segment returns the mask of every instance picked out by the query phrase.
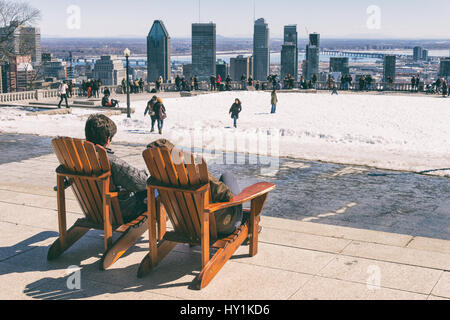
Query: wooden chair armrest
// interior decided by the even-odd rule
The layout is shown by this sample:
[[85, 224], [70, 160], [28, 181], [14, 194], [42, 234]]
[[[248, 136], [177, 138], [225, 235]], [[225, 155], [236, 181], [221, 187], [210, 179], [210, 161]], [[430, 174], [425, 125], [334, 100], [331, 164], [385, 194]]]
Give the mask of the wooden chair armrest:
[[110, 199], [117, 198], [119, 197], [119, 193], [117, 192], [111, 192], [107, 194], [106, 193], [106, 197]]
[[[66, 190], [72, 186], [74, 182], [73, 179], [69, 179], [65, 178], [64, 181], [64, 190]], [[57, 186], [53, 186], [55, 187], [53, 188], [56, 193], [58, 190]]]
[[208, 213], [214, 213], [218, 211], [232, 207], [238, 206], [253, 200], [262, 196], [272, 191], [276, 188], [276, 185], [271, 183], [262, 182], [249, 187], [242, 191], [240, 195], [234, 197], [230, 202], [224, 203], [218, 203], [212, 204], [206, 207], [205, 210]]

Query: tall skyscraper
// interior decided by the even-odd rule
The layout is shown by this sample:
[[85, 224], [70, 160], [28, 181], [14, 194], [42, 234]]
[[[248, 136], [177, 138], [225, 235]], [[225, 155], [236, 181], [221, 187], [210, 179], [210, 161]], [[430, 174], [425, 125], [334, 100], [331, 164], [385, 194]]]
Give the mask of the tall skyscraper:
[[384, 65], [383, 80], [385, 83], [389, 82], [390, 77], [394, 83], [395, 82], [396, 76], [396, 56], [394, 55], [386, 55], [384, 59]]
[[312, 80], [314, 75], [315, 75], [318, 80], [319, 76], [319, 69], [320, 47], [320, 34], [314, 33], [309, 35], [309, 43], [306, 47], [306, 61], [305, 65], [306, 75], [304, 75], [307, 80]]
[[315, 46], [320, 47], [320, 34], [316, 33], [315, 33], [309, 35], [309, 43], [311, 46]]
[[297, 25], [289, 25], [284, 27], [284, 43], [282, 47], [281, 58], [281, 76], [283, 80], [287, 75], [293, 76], [295, 80], [298, 80], [298, 40]]
[[422, 60], [427, 61], [429, 57], [429, 51], [425, 49], [423, 49], [422, 54]]
[[231, 78], [235, 81], [240, 81], [242, 76], [244, 75], [245, 76], [247, 80], [251, 75], [253, 79], [253, 77], [252, 72], [253, 74], [253, 58], [251, 57], [245, 57], [242, 55], [240, 55], [235, 58], [231, 58], [230, 61], [230, 74]]
[[8, 52], [12, 55], [30, 55], [32, 60], [33, 65], [37, 66], [41, 64], [41, 34], [39, 28], [30, 27], [19, 25], [19, 23], [15, 21], [12, 21], [9, 26], [7, 26], [0, 28], [0, 37], [4, 37], [7, 36], [8, 40], [5, 44]]
[[450, 76], [450, 58], [442, 58], [440, 61], [440, 70], [439, 75], [440, 77], [449, 78]]
[[343, 75], [349, 74], [349, 58], [347, 57], [331, 57], [330, 60], [330, 66], [329, 71], [332, 72], [339, 72]]
[[199, 81], [209, 81], [210, 75], [216, 75], [216, 24], [212, 23], [196, 23], [192, 25], [192, 74], [197, 77]]
[[148, 70], [147, 77], [148, 82], [155, 82], [161, 76], [166, 83], [171, 77], [170, 53], [171, 55], [171, 39], [167, 30], [164, 24], [161, 20], [155, 20], [147, 38], [147, 66]]
[[254, 39], [253, 44], [254, 48], [253, 53], [253, 70], [254, 80], [261, 81], [266, 81], [270, 71], [270, 60], [269, 37], [269, 30], [268, 25], [263, 18], [259, 18], [261, 19], [256, 20], [254, 26]]
[[417, 47], [414, 47], [413, 52], [413, 59], [416, 61], [422, 60], [423, 54], [423, 48], [419, 46], [415, 46]]

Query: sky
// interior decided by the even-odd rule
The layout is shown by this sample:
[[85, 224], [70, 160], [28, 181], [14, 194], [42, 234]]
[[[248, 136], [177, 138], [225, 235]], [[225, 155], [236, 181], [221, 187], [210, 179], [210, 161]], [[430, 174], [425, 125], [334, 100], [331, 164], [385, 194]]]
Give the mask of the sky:
[[163, 20], [172, 38], [191, 37], [191, 22], [215, 22], [217, 26], [217, 35], [229, 37], [252, 37], [254, 12], [256, 18], [264, 17], [269, 25], [271, 37], [282, 37], [283, 25], [297, 23], [300, 37], [305, 38], [307, 33], [318, 32], [325, 38], [392, 38], [415, 39], [450, 39], [450, 0], [435, 0], [431, 1], [415, 0], [251, 0], [229, 0], [221, 1], [199, 0], [47, 0], [22, 0], [41, 10], [42, 18], [39, 23], [43, 37], [146, 37], [154, 20], [158, 19]]

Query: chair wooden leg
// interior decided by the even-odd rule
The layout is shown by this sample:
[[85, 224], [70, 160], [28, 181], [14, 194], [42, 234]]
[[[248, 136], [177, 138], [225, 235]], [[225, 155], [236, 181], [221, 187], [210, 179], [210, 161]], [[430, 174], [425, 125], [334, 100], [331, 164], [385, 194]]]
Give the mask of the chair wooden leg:
[[110, 179], [108, 178], [102, 181], [102, 193], [103, 197], [102, 202], [103, 206], [102, 211], [104, 223], [104, 233], [105, 251], [107, 251], [111, 248], [112, 244], [112, 236], [113, 230], [112, 232], [111, 212], [110, 208], [111, 200], [107, 195], [109, 190], [110, 183]]
[[177, 243], [164, 240], [158, 244], [156, 260], [152, 260], [152, 255], [148, 254], [146, 256], [142, 261], [139, 267], [137, 276], [139, 278], [143, 278], [149, 274], [177, 245]]
[[201, 225], [201, 244], [202, 264], [202, 268], [205, 268], [208, 263], [210, 260], [210, 238], [209, 217], [210, 219], [209, 213], [204, 212], [206, 213], [203, 214]]
[[59, 257], [75, 243], [87, 233], [91, 229], [84, 227], [80, 227], [75, 224], [72, 228], [67, 231], [64, 242], [61, 242], [61, 239], [57, 239], [52, 245], [49, 249], [47, 257], [49, 261], [53, 260]]
[[244, 242], [248, 238], [249, 230], [247, 226], [245, 227], [236, 239], [224, 249], [219, 249], [218, 251], [202, 270], [199, 276], [194, 280], [193, 285], [196, 290], [201, 290], [208, 286], [210, 283], [228, 261], [234, 254], [237, 250]]
[[258, 232], [260, 219], [260, 215], [264, 207], [265, 203], [267, 199], [267, 194], [256, 199], [252, 200], [251, 205], [250, 228], [249, 254], [251, 258], [252, 257], [256, 256], [258, 252], [258, 246], [259, 234]]
[[142, 223], [141, 225], [129, 227], [113, 245], [105, 253], [102, 258], [100, 265], [100, 270], [105, 270], [112, 266], [125, 252], [137, 242], [148, 229], [148, 223]]

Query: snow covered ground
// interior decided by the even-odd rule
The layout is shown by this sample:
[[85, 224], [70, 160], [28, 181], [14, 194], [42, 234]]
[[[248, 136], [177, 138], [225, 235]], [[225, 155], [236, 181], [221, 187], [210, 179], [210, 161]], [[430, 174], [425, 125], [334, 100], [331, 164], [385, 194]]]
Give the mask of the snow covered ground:
[[[338, 96], [321, 94], [279, 93], [278, 114], [270, 115], [270, 93], [258, 92], [226, 92], [187, 98], [173, 98], [164, 100], [168, 113], [163, 136], [184, 147], [202, 147], [209, 149], [267, 154], [265, 145], [268, 140], [272, 155], [288, 156], [298, 158], [356, 165], [364, 165], [393, 170], [417, 171], [450, 168], [450, 99], [432, 97], [342, 94]], [[0, 132], [36, 134], [47, 136], [61, 135], [84, 138], [84, 123], [90, 111], [74, 109], [73, 114], [52, 116], [40, 115], [36, 117], [26, 116], [24, 109], [10, 108], [0, 108]], [[112, 117], [119, 127], [115, 141], [136, 144], [145, 144], [157, 139], [158, 135], [150, 134], [150, 119], [144, 116], [146, 101], [131, 103], [136, 110], [130, 121], [125, 115]], [[235, 98], [241, 99], [244, 108], [236, 129], [232, 129], [232, 121], [228, 112]], [[450, 175], [450, 171], [441, 171], [437, 174]], [[260, 141], [257, 148], [255, 141]]]

